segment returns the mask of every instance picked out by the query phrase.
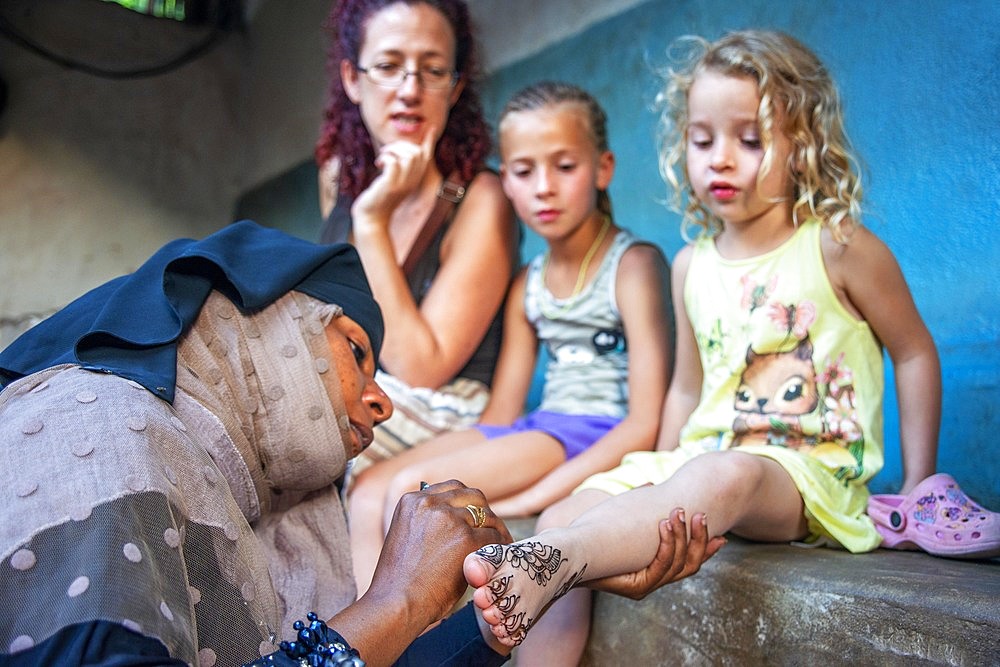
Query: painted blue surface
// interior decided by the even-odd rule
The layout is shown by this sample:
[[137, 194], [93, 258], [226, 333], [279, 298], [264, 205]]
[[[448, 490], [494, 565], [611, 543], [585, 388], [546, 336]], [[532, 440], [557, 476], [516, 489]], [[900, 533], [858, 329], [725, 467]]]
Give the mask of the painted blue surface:
[[[728, 30], [754, 27], [785, 30], [814, 49], [839, 83], [845, 103], [847, 129], [867, 168], [865, 223], [892, 248], [939, 349], [943, 366], [944, 400], [938, 468], [955, 476], [969, 495], [1000, 511], [1000, 450], [994, 440], [1000, 429], [1000, 207], [1000, 4], [992, 0], [931, 2], [815, 0], [801, 3], [777, 3], [764, 0], [654, 0], [601, 23], [538, 54], [495, 72], [484, 85], [484, 107], [493, 125], [505, 100], [524, 84], [543, 79], [561, 79], [582, 85], [596, 96], [608, 112], [610, 139], [619, 164], [610, 192], [618, 221], [658, 244], [671, 256], [682, 246], [678, 216], [663, 205], [668, 192], [658, 174], [655, 150], [656, 113], [651, 108], [659, 83], [655, 69], [665, 63], [666, 47], [681, 34], [699, 34], [713, 40]], [[887, 371], [886, 422], [886, 466], [870, 485], [874, 492], [894, 492], [901, 481], [897, 410], [890, 365]], [[526, 258], [543, 249], [540, 239], [529, 234], [523, 251]]]

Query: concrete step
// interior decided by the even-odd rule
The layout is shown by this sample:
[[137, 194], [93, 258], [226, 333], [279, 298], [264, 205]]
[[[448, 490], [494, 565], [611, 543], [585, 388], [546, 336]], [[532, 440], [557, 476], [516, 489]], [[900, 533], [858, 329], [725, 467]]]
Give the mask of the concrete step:
[[808, 549], [786, 545], [756, 544], [731, 537], [727, 546], [694, 577], [660, 589], [640, 602], [602, 593], [597, 595], [591, 639], [582, 664], [588, 667], [614, 665], [908, 665], [1000, 665], [1000, 561], [963, 561], [939, 558], [922, 553], [884, 550], [858, 555], [826, 548]]

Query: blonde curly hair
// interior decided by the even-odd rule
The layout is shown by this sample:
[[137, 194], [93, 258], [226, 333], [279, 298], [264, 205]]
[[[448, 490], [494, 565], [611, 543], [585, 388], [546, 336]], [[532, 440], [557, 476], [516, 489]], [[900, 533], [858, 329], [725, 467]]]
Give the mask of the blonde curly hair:
[[[758, 112], [758, 125], [765, 151], [757, 178], [758, 183], [775, 167], [789, 169], [794, 185], [793, 223], [797, 225], [804, 214], [816, 218], [829, 227], [837, 242], [846, 243], [860, 218], [862, 190], [860, 180], [860, 166], [844, 130], [839, 93], [822, 62], [806, 47], [794, 38], [779, 32], [749, 30], [729, 33], [713, 44], [700, 37], [681, 37], [670, 51], [681, 64], [665, 71], [666, 87], [656, 97], [661, 111], [658, 137], [660, 173], [673, 189], [672, 207], [683, 215], [682, 228], [684, 238], [689, 240], [691, 227], [700, 228], [698, 234], [715, 234], [722, 230], [722, 223], [695, 196], [685, 167], [688, 123], [687, 97], [693, 82], [701, 72], [710, 71], [729, 76], [751, 77], [757, 84], [761, 100]], [[787, 165], [774, 165], [773, 139], [775, 132], [783, 132], [794, 145]]]

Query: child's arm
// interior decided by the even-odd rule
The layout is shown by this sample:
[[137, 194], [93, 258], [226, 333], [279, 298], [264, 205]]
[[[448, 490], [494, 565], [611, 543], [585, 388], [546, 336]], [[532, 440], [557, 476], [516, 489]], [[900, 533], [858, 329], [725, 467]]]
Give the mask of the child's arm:
[[658, 249], [640, 244], [626, 251], [618, 268], [616, 295], [628, 343], [629, 357], [629, 414], [616, 426], [587, 450], [556, 468], [533, 485], [521, 492], [492, 503], [493, 511], [502, 516], [522, 516], [536, 513], [572, 492], [575, 487], [592, 474], [612, 468], [630, 451], [653, 448], [659, 423], [659, 416], [670, 371], [670, 321], [667, 300], [669, 275], [667, 265]]
[[674, 369], [664, 406], [656, 449], [660, 451], [673, 450], [679, 445], [679, 433], [700, 400], [702, 380], [702, 370], [697, 342], [684, 305], [684, 288], [693, 248], [685, 245], [676, 255], [673, 262], [671, 284], [676, 336], [676, 346], [674, 360]]
[[522, 414], [526, 398], [530, 388], [537, 359], [538, 342], [535, 331], [526, 318], [524, 307], [524, 299], [527, 269], [525, 267], [515, 278], [508, 294], [505, 308], [503, 336], [492, 385], [491, 397], [480, 419], [483, 424], [509, 425]]
[[893, 361], [897, 394], [904, 479], [901, 490], [905, 494], [922, 480], [935, 472], [941, 409], [941, 375], [939, 358], [932, 338], [917, 310], [900, 268], [889, 248], [866, 228], [858, 226], [847, 245], [841, 245], [824, 235], [824, 256], [830, 277], [843, 303], [867, 321]]

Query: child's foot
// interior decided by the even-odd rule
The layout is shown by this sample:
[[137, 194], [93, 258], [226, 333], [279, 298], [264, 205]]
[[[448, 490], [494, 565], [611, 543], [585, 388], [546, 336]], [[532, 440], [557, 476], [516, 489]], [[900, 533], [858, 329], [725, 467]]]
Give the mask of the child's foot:
[[577, 568], [573, 567], [557, 548], [535, 541], [526, 541], [507, 545], [488, 545], [466, 557], [464, 564], [464, 573], [469, 584], [474, 587], [473, 602], [481, 610], [482, 616], [500, 642], [513, 648], [523, 641], [529, 629], [551, 603], [563, 595], [580, 581], [586, 568], [585, 563]]

